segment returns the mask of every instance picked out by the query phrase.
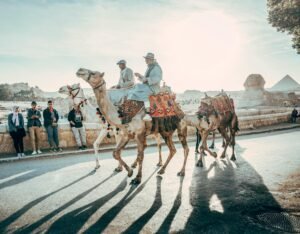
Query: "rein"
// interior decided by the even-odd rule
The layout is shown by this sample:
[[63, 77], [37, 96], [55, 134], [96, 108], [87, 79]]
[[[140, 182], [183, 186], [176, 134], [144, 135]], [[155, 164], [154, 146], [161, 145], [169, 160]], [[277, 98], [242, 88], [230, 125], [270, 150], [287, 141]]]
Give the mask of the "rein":
[[[73, 105], [74, 103], [75, 105], [74, 100], [76, 98], [82, 99], [81, 100], [78, 105], [78, 106], [82, 106], [83, 108], [83, 104], [86, 104], [87, 106], [87, 99], [83, 96], [81, 96], [77, 97], [80, 92], [81, 88], [77, 88], [73, 89], [71, 88], [67, 88], [69, 89], [69, 93], [73, 101]], [[76, 94], [71, 93], [76, 90], [78, 90], [76, 93]]]
[[101, 87], [105, 84], [107, 83], [103, 80], [103, 82], [102, 83], [95, 87], [92, 88], [95, 90]]

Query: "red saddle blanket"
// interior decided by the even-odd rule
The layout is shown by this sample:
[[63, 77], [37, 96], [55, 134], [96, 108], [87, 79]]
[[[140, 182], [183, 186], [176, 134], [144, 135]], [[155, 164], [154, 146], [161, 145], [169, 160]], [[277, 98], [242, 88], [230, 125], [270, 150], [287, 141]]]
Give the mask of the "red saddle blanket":
[[174, 94], [164, 93], [162, 94], [152, 95], [149, 97], [150, 105], [150, 113], [151, 117], [156, 118], [161, 118], [175, 116], [177, 115], [176, 110], [175, 96]]

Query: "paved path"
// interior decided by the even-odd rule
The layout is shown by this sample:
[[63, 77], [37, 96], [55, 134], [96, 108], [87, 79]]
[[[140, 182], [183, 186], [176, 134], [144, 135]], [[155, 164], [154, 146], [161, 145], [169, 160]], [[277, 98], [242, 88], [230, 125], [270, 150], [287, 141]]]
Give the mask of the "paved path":
[[[177, 144], [178, 151], [169, 165], [163, 177], [156, 176], [157, 170], [156, 164], [158, 159], [156, 147], [149, 147], [146, 151], [144, 165], [143, 182], [138, 187], [129, 185], [131, 178], [127, 178], [125, 172], [117, 174], [113, 173], [116, 163], [111, 156], [111, 152], [102, 153], [101, 169], [93, 173], [94, 163], [93, 155], [87, 154], [54, 158], [45, 158], [37, 160], [27, 160], [0, 164], [0, 233], [74, 233], [78, 232], [93, 233], [139, 233], [166, 233], [170, 232], [187, 233], [281, 233], [280, 226], [274, 217], [267, 213], [274, 213], [280, 216], [281, 206], [275, 198], [278, 186], [284, 182], [288, 175], [300, 169], [299, 145], [300, 133], [298, 129], [272, 133], [237, 137], [237, 162], [233, 163], [226, 160], [221, 160], [217, 163], [212, 157], [205, 157], [205, 168], [194, 167], [196, 158], [193, 152], [192, 144], [187, 166], [186, 175], [183, 179], [176, 176], [183, 160], [182, 148]], [[126, 163], [132, 163], [136, 154], [136, 149], [128, 149], [123, 153]], [[294, 222], [290, 219], [286, 219], [284, 229], [289, 230], [297, 230]], [[164, 145], [163, 150], [164, 159], [168, 153]], [[221, 145], [218, 139], [217, 148]]]

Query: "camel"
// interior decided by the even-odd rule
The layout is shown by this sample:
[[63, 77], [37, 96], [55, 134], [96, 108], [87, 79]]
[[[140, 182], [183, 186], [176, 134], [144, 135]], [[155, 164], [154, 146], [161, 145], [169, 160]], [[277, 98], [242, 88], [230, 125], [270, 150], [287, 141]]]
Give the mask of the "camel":
[[81, 68], [77, 71], [76, 75], [87, 82], [92, 87], [97, 100], [98, 105], [108, 123], [120, 129], [120, 139], [115, 150], [113, 152], [113, 157], [120, 162], [122, 166], [128, 171], [128, 177], [132, 177], [133, 171], [124, 161], [121, 156], [121, 152], [126, 146], [130, 139], [135, 139], [137, 143], [138, 155], [137, 153], [138, 172], [135, 178], [130, 182], [133, 184], [140, 184], [142, 177], [142, 170], [144, 155], [144, 151], [146, 147], [146, 136], [155, 133], [159, 133], [165, 141], [169, 149], [169, 154], [167, 159], [158, 172], [160, 175], [164, 174], [168, 164], [176, 152], [176, 149], [172, 138], [174, 131], [177, 130], [178, 136], [184, 150], [184, 159], [182, 167], [178, 174], [180, 176], [184, 176], [186, 163], [189, 150], [187, 143], [187, 126], [184, 121], [179, 119], [175, 126], [174, 130], [167, 131], [163, 131], [159, 128], [154, 131], [152, 129], [152, 122], [145, 122], [142, 120], [146, 113], [144, 107], [135, 115], [130, 123], [126, 124], [122, 124], [117, 107], [108, 99], [107, 94], [106, 83], [104, 79], [104, 73], [83, 68]]
[[[207, 138], [210, 132], [218, 130], [223, 138], [224, 142], [224, 148], [220, 158], [225, 158], [227, 148], [230, 144], [232, 148], [232, 154], [230, 159], [234, 161], [236, 160], [235, 153], [235, 137], [236, 133], [239, 129], [238, 124], [238, 119], [235, 111], [231, 112], [229, 111], [222, 113], [217, 113], [215, 109], [213, 108], [212, 103], [213, 97], [206, 96], [201, 102], [201, 106], [206, 110], [206, 113], [202, 115], [200, 111], [198, 117], [201, 122], [205, 121], [208, 123], [208, 127], [203, 127], [199, 129], [202, 138], [202, 142], [199, 160], [198, 159], [197, 166], [203, 167], [203, 161], [202, 163], [203, 155], [204, 151], [206, 151], [213, 157], [217, 158], [217, 154], [209, 149], [207, 145]], [[227, 129], [229, 129], [229, 135], [227, 130]], [[225, 93], [220, 95], [226, 95]]]
[[[110, 136], [113, 134], [115, 137], [116, 145], [119, 140], [119, 129], [113, 126], [110, 126], [108, 122], [105, 120], [104, 116], [100, 116], [96, 114], [96, 108], [91, 105], [89, 101], [85, 96], [84, 92], [79, 83], [76, 84], [63, 86], [57, 91], [62, 94], [68, 95], [69, 99], [69, 107], [70, 111], [74, 105], [80, 105], [87, 122], [97, 122], [100, 126], [100, 132], [93, 144], [95, 159], [96, 163], [95, 170], [100, 169], [100, 160], [98, 152], [100, 145], [106, 136]], [[159, 160], [157, 166], [162, 166], [162, 143], [159, 135], [155, 133], [154, 137], [156, 141], [159, 153]], [[123, 169], [121, 164], [119, 164], [115, 171], [118, 172], [122, 171]], [[131, 166], [135, 168], [137, 164], [137, 158]]]

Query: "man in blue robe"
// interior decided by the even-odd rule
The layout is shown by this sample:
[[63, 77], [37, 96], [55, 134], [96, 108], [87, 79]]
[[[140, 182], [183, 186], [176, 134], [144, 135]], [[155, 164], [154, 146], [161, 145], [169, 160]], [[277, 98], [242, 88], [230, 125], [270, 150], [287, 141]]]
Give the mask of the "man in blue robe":
[[157, 62], [153, 53], [146, 53], [148, 54], [145, 57], [144, 55], [145, 61], [148, 66], [144, 76], [139, 73], [135, 73], [135, 75], [141, 83], [140, 84], [136, 84], [134, 88], [128, 93], [128, 100], [130, 100], [143, 101], [145, 105], [146, 110], [146, 114], [144, 118], [142, 119], [145, 121], [151, 121], [152, 119], [150, 115], [149, 116], [150, 111], [150, 107], [149, 96], [155, 94], [159, 93], [160, 89], [160, 83], [162, 79], [162, 70], [158, 63]]

